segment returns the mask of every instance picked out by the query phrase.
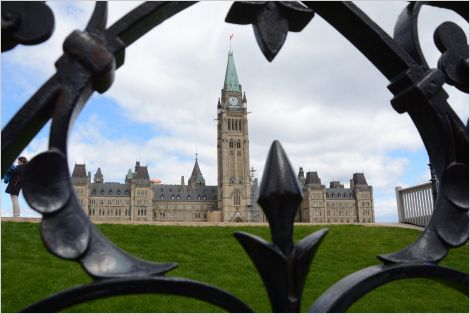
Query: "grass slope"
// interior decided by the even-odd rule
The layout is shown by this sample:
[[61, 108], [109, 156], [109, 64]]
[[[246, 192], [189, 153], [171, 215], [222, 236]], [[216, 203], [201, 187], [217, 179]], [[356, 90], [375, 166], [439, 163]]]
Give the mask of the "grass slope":
[[[248, 257], [232, 235], [237, 230], [248, 232], [270, 240], [269, 227], [200, 227], [133, 225], [98, 225], [99, 229], [122, 249], [141, 258], [162, 262], [179, 262], [179, 267], [168, 274], [170, 276], [183, 277], [201, 281], [229, 291], [240, 298], [258, 312], [271, 312], [269, 301], [261, 280]], [[2, 312], [18, 312], [30, 304], [65, 289], [92, 281], [79, 264], [59, 259], [47, 252], [39, 237], [39, 224], [10, 222], [2, 222], [1, 248], [2, 258], [1, 268]], [[311, 305], [326, 289], [345, 276], [366, 267], [379, 264], [376, 255], [399, 250], [415, 240], [420, 231], [409, 229], [347, 225], [327, 226], [330, 230], [317, 252], [304, 289], [302, 311], [307, 311]], [[421, 279], [394, 282], [373, 291], [352, 306], [350, 312], [468, 312], [468, 297], [437, 282]], [[67, 309], [72, 312], [221, 312], [220, 308], [188, 298], [156, 295], [139, 295], [101, 299]], [[468, 272], [468, 245], [451, 251], [440, 264]], [[315, 231], [321, 226], [295, 226], [295, 242]]]

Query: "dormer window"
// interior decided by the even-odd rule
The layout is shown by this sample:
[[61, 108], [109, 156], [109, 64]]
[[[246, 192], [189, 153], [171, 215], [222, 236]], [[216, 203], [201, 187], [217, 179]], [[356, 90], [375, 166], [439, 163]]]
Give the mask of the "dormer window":
[[96, 195], [96, 190], [94, 189], [93, 188], [92, 195]]
[[175, 198], [174, 194], [173, 196], [172, 194], [171, 199], [174, 200]]
[[180, 195], [176, 195], [178, 196], [175, 198], [179, 200], [180, 199]]
[[189, 194], [187, 197], [187, 200], [190, 200], [191, 198]]
[[101, 190], [100, 194], [103, 195], [104, 195], [104, 190]]

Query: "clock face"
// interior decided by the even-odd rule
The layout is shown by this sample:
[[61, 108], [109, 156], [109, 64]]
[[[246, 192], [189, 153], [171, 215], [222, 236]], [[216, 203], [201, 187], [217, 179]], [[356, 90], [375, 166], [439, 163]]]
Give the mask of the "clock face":
[[238, 103], [238, 99], [236, 97], [232, 96], [230, 97], [229, 97], [228, 101], [230, 106], [236, 106]]

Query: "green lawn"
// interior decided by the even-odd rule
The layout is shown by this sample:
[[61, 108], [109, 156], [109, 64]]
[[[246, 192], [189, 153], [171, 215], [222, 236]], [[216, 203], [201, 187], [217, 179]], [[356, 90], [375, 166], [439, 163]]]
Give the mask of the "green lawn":
[[[233, 293], [258, 312], [270, 312], [271, 308], [264, 287], [251, 262], [232, 234], [238, 230], [254, 234], [270, 240], [269, 227], [198, 227], [131, 225], [98, 225], [99, 229], [121, 248], [141, 258], [161, 262], [179, 262], [179, 267], [168, 274], [169, 276], [184, 277], [208, 283]], [[65, 289], [92, 281], [78, 263], [58, 259], [46, 251], [42, 244], [39, 233], [39, 224], [11, 222], [1, 222], [1, 256], [2, 260], [1, 279], [1, 312], [17, 312], [34, 302]], [[302, 311], [306, 311], [323, 292], [341, 278], [365, 267], [380, 264], [375, 255], [396, 251], [414, 241], [419, 236], [419, 231], [409, 229], [347, 225], [341, 226], [333, 225], [319, 248], [304, 289]], [[421, 279], [394, 282], [373, 291], [350, 308], [350, 312], [468, 312], [468, 297], [437, 282]], [[139, 295], [101, 299], [70, 308], [69, 312], [221, 312], [220, 308], [187, 298], [152, 295]], [[440, 264], [468, 272], [468, 245], [452, 250]], [[295, 226], [295, 242], [321, 228], [317, 226]]]

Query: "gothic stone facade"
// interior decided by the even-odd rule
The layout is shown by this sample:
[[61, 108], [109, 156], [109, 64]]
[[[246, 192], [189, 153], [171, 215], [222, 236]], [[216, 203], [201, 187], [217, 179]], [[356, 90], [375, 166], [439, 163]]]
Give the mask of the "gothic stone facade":
[[299, 181], [303, 189], [304, 197], [299, 209], [297, 216], [298, 221], [314, 223], [371, 223], [375, 222], [373, 195], [373, 190], [372, 186], [368, 185], [363, 173], [355, 173], [350, 181], [350, 188], [346, 188], [338, 181], [331, 181], [328, 189], [322, 184], [317, 172], [308, 172], [306, 178], [303, 171], [300, 167], [298, 177]]
[[[250, 176], [247, 98], [239, 83], [232, 51], [229, 51], [224, 83], [217, 105], [217, 140], [218, 186], [206, 186], [197, 159], [187, 185], [182, 176], [180, 184], [157, 184], [150, 180], [147, 167], [136, 162], [134, 171], [129, 170], [125, 177], [124, 183], [105, 182], [99, 167], [91, 183], [91, 174], [86, 172], [85, 164], [76, 164], [72, 174], [72, 182], [81, 205], [93, 221], [191, 221], [232, 222], [265, 222], [266, 218], [256, 202], [258, 194], [258, 180]], [[337, 223], [374, 222], [372, 187], [367, 185], [363, 174], [354, 174], [350, 189], [346, 189], [338, 182], [332, 182], [329, 189], [322, 185], [316, 173], [308, 173], [305, 179], [302, 169], [298, 179], [304, 190], [304, 197], [297, 215], [297, 221], [316, 223]]]
[[76, 164], [72, 174], [72, 182], [81, 205], [92, 220], [97, 221], [218, 221], [217, 217], [210, 214], [217, 209], [217, 186], [206, 186], [196, 159], [192, 174], [186, 186], [183, 176], [180, 184], [171, 185], [167, 184], [156, 184], [150, 180], [147, 167], [136, 162], [134, 173], [130, 169], [125, 178], [125, 183], [105, 182], [99, 167], [92, 183], [90, 173], [86, 174], [85, 164]]

